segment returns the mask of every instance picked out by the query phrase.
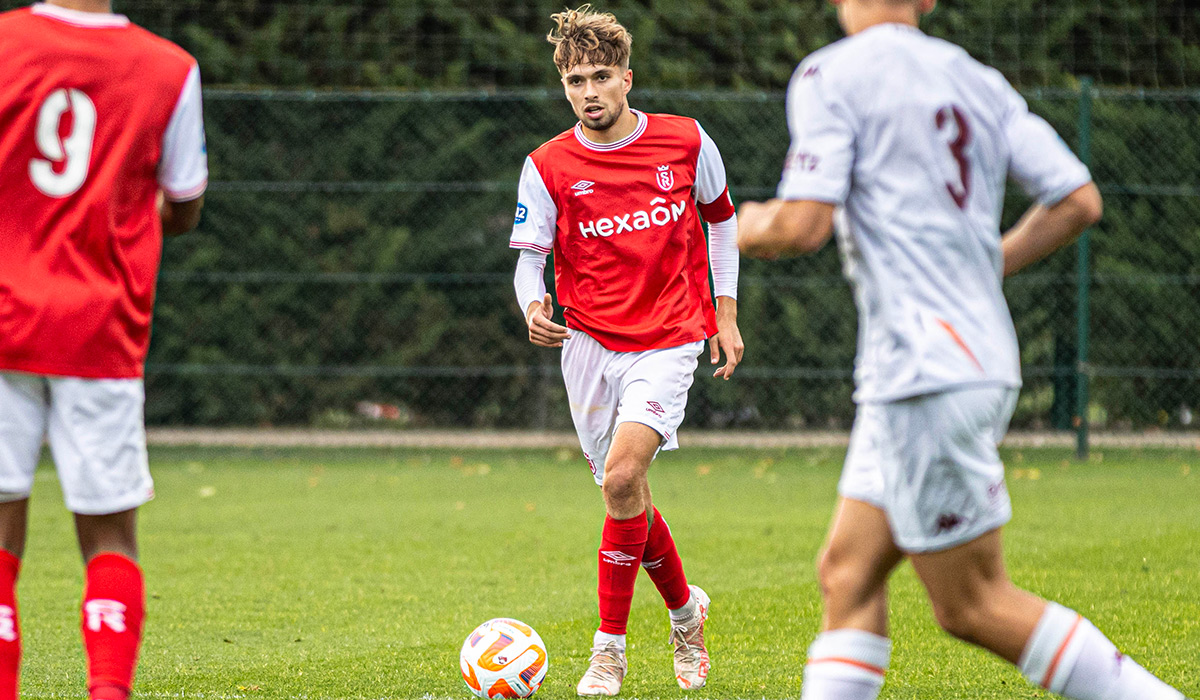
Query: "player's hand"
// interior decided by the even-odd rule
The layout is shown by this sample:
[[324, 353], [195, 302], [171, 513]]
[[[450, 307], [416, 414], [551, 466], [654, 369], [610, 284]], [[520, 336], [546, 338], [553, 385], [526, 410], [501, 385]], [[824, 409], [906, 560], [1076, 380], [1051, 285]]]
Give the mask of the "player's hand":
[[543, 301], [531, 303], [526, 313], [527, 325], [529, 329], [529, 339], [534, 345], [551, 348], [562, 348], [562, 341], [569, 337], [569, 332], [567, 328], [552, 322], [553, 311], [552, 296], [547, 292]]
[[722, 352], [727, 362], [715, 371], [713, 376], [729, 380], [733, 374], [736, 367], [742, 359], [744, 351], [744, 344], [737, 325], [737, 314], [736, 301], [727, 297], [721, 297], [718, 302], [717, 317], [718, 334], [709, 339], [711, 364], [718, 365]]

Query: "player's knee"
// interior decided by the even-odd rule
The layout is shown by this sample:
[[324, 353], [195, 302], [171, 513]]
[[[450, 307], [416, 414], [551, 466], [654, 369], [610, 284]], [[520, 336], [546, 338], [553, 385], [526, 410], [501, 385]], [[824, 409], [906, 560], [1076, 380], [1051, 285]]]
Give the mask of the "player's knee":
[[633, 469], [626, 468], [618, 462], [606, 465], [605, 475], [602, 488], [605, 500], [608, 504], [628, 504], [635, 500], [640, 499], [643, 492], [642, 483]]
[[845, 598], [858, 599], [864, 595], [866, 572], [859, 571], [852, 559], [832, 548], [824, 548], [818, 556], [816, 564], [818, 581], [823, 597], [827, 600], [834, 596]]

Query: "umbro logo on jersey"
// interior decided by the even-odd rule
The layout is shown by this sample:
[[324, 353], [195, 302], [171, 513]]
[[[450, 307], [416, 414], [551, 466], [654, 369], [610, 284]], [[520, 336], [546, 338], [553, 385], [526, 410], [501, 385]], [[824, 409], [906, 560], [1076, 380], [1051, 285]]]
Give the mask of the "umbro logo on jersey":
[[585, 180], [581, 180], [570, 187], [575, 191], [575, 195], [576, 197], [592, 193], [594, 190], [592, 189], [596, 182]]
[[665, 415], [665, 410], [660, 403], [653, 401], [648, 401], [646, 410], [661, 418]]
[[638, 558], [620, 551], [601, 551], [600, 553], [605, 560], [612, 564], [620, 566], [631, 566]]

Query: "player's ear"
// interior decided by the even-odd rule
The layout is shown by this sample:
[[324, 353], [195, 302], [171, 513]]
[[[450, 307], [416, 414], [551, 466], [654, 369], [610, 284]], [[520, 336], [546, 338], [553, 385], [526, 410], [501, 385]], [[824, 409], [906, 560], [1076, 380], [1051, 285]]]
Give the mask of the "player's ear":
[[920, 0], [919, 9], [921, 15], [927, 14], [933, 11], [937, 4], [937, 0]]
[[633, 70], [628, 68], [624, 70], [623, 83], [623, 90], [626, 95], [631, 91], [633, 80]]

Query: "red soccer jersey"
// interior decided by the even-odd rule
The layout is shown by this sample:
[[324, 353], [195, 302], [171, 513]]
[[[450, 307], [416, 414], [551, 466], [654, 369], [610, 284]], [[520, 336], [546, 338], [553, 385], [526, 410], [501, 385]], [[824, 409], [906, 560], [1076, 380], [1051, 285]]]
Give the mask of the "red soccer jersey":
[[173, 201], [193, 199], [201, 194], [208, 179], [200, 116], [199, 77], [195, 60], [179, 47], [129, 23], [124, 16], [71, 11], [46, 4], [0, 14], [0, 203], [0, 370], [91, 378], [135, 378], [143, 375], [162, 236], [156, 200], [160, 188]]
[[521, 179], [518, 212], [509, 246], [554, 254], [556, 293], [568, 326], [587, 333], [611, 351], [627, 352], [672, 347], [707, 338], [717, 333], [709, 276], [708, 252], [701, 217], [711, 223], [725, 221], [734, 215], [718, 150], [693, 118], [636, 112], [638, 126], [630, 136], [611, 145], [588, 142], [579, 126], [551, 140], [528, 156]]

